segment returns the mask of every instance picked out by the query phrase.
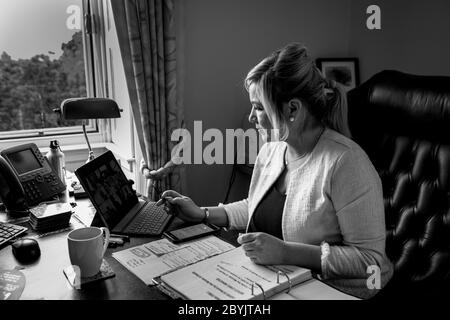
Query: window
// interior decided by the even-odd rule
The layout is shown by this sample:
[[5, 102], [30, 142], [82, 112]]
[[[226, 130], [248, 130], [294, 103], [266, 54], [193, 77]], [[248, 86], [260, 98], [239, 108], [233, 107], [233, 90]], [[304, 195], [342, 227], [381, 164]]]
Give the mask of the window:
[[[89, 7], [88, 2], [83, 6], [83, 0], [0, 0], [0, 140], [19, 138], [28, 138], [55, 135], [64, 135], [82, 132], [81, 122], [63, 120], [52, 110], [58, 107], [65, 98], [90, 96], [93, 91], [93, 72], [84, 72], [92, 69], [91, 40], [84, 31], [82, 10]], [[88, 128], [91, 132], [97, 130], [96, 121], [90, 121]]]

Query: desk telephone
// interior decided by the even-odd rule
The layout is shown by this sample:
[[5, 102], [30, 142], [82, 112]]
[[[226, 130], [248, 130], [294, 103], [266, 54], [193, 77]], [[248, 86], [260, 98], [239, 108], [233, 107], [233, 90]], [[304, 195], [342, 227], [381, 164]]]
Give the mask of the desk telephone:
[[66, 187], [51, 166], [46, 157], [44, 157], [35, 144], [30, 143], [5, 149], [0, 152], [0, 198], [8, 210], [13, 211], [23, 211], [28, 209], [28, 206], [34, 206], [64, 191]]

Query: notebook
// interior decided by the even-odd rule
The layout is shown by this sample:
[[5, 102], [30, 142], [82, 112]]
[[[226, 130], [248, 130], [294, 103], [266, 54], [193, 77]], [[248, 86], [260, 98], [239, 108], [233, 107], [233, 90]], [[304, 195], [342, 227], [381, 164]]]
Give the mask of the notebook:
[[239, 247], [232, 250], [164, 275], [156, 279], [159, 289], [174, 298], [180, 298], [188, 300], [249, 300], [268, 299], [279, 293], [288, 291], [297, 285], [311, 279], [312, 275], [310, 270], [296, 266], [287, 265], [265, 266], [255, 264], [246, 256], [243, 248]]

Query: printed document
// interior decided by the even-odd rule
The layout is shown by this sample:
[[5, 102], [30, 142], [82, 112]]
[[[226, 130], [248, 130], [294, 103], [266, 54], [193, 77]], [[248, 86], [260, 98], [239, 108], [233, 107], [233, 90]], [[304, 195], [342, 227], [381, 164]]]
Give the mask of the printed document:
[[264, 298], [268, 298], [277, 293], [284, 291], [295, 285], [311, 278], [311, 274], [310, 270], [295, 266], [287, 266], [283, 265], [273, 266], [264, 266], [253, 263], [245, 254], [244, 250], [240, 246], [230, 251], [198, 263], [164, 275], [160, 279], [164, 286], [176, 292], [182, 297], [186, 299], [197, 300], [211, 299], [224, 300], [232, 300], [239, 299], [243, 300]]
[[212, 256], [226, 252], [234, 248], [234, 246], [214, 236], [210, 236], [203, 239], [184, 243], [180, 245], [174, 244], [167, 239], [163, 239], [138, 246], [114, 253], [111, 255], [147, 285], [154, 285], [153, 280], [154, 278], [205, 259]]

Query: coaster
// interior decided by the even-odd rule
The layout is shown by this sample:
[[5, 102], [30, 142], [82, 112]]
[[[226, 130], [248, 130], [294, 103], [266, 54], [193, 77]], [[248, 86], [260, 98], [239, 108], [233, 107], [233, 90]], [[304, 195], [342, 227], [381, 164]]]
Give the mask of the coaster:
[[99, 273], [91, 277], [79, 277], [79, 270], [72, 265], [69, 266], [64, 269], [63, 272], [71, 286], [79, 290], [83, 285], [94, 282], [114, 277], [115, 273], [107, 262], [103, 259], [100, 269]]

